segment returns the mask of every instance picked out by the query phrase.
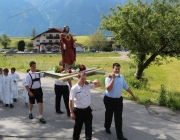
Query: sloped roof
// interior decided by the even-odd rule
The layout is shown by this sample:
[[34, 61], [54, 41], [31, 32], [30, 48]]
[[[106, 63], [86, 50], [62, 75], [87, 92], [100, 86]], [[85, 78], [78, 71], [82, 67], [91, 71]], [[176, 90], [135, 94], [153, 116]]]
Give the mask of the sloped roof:
[[42, 34], [47, 33], [62, 33], [62, 29], [60, 28], [48, 28], [48, 30], [42, 33], [31, 39], [32, 40], [36, 39], [36, 38], [41, 36]]

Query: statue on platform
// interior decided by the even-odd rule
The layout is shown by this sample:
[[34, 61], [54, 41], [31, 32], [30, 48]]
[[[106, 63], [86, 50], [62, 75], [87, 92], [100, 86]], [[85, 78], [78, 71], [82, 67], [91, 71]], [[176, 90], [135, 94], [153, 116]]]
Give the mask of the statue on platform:
[[75, 65], [76, 57], [76, 53], [75, 42], [73, 38], [73, 35], [69, 33], [69, 26], [64, 26], [63, 32], [60, 35], [60, 46], [62, 57], [62, 63], [65, 67], [65, 69], [68, 69], [74, 66]]

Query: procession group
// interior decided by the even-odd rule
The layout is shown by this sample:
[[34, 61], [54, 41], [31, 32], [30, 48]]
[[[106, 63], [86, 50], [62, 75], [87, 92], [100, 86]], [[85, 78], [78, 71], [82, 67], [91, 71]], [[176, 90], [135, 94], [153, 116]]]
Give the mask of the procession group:
[[[93, 116], [91, 106], [91, 95], [90, 90], [101, 85], [101, 84], [97, 79], [91, 82], [87, 82], [86, 77], [86, 72], [82, 71], [78, 73], [78, 80], [76, 84], [72, 85], [71, 80], [62, 82], [56, 79], [54, 85], [55, 95], [55, 107], [56, 113], [62, 114], [63, 113], [60, 108], [61, 98], [63, 95], [65, 105], [67, 112], [67, 116], [71, 117], [75, 121], [72, 139], [75, 140], [79, 140], [83, 124], [85, 124], [85, 136], [86, 140], [92, 140], [92, 124]], [[131, 91], [124, 78], [120, 73], [120, 69], [121, 67], [119, 63], [112, 63], [112, 73], [105, 78], [105, 87], [104, 98], [103, 100], [105, 109], [104, 124], [105, 131], [107, 134], [111, 134], [111, 129], [110, 131], [113, 115], [114, 115], [116, 134], [118, 140], [128, 140], [124, 137], [122, 129], [122, 122], [123, 102], [122, 91], [123, 89], [130, 93], [134, 101], [136, 99], [132, 91]], [[45, 73], [38, 73], [36, 69], [36, 62], [32, 61], [29, 64], [31, 70], [27, 70], [27, 73], [23, 80], [25, 102], [28, 103], [29, 111], [29, 119], [33, 119], [33, 115], [32, 108], [36, 101], [38, 105], [39, 117], [39, 122], [45, 125], [46, 121], [43, 117], [43, 94], [41, 86], [41, 78], [45, 76]], [[19, 75], [15, 73], [15, 68], [12, 68], [10, 75], [8, 69], [0, 70], [0, 98], [7, 107], [9, 106], [13, 108], [13, 101], [17, 101], [18, 95], [17, 83], [19, 79]], [[73, 35], [69, 33], [69, 27], [65, 25], [60, 37], [60, 46], [62, 58], [59, 65], [66, 69], [71, 68], [75, 64], [76, 58], [76, 47]]]

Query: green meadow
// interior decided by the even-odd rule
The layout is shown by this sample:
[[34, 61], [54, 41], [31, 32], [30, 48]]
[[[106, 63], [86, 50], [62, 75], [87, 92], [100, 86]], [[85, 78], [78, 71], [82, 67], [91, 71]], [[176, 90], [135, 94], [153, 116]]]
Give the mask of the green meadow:
[[[179, 77], [180, 79], [180, 71], [179, 73], [180, 65], [180, 61], [172, 57], [173, 62], [169, 64], [164, 64], [160, 66], [152, 65], [145, 70], [144, 73], [143, 78], [148, 80], [148, 82], [136, 80], [133, 76], [136, 70], [135, 65], [131, 59], [127, 58], [125, 59], [121, 57], [121, 55], [115, 52], [108, 53], [102, 52], [100, 53], [91, 53], [77, 54], [77, 58], [76, 64], [83, 64], [87, 67], [96, 68], [102, 68], [101, 72], [111, 73], [112, 69], [112, 63], [117, 62], [121, 63], [121, 73], [125, 78], [128, 84], [131, 88], [135, 95], [137, 99], [136, 101], [139, 103], [148, 105], [149, 104], [154, 104], [158, 105], [158, 97], [159, 99], [161, 85], [165, 85], [166, 89], [167, 100], [166, 98], [167, 106], [176, 109], [180, 110], [180, 90], [179, 86], [180, 82]], [[56, 66], [61, 59], [61, 54], [31, 55], [21, 55], [7, 56], [3, 54], [0, 54], [0, 58], [1, 62], [0, 67], [4, 68], [8, 68], [15, 67], [17, 71], [24, 72], [29, 68], [29, 61], [36, 61], [38, 69], [47, 70], [52, 70], [53, 66]], [[90, 76], [87, 78], [88, 80], [99, 79], [102, 83], [103, 87], [96, 90], [105, 91], [104, 80], [105, 79], [104, 75], [99, 74], [97, 75]], [[125, 91], [123, 91], [123, 96], [126, 98], [131, 99], [131, 96]]]
[[[167, 99], [161, 99], [168, 103], [165, 105], [174, 109], [180, 109], [180, 90], [179, 86], [180, 82], [179, 77], [180, 79], [180, 71], [179, 73], [180, 65], [180, 61], [174, 58], [168, 58], [174, 62], [168, 64], [164, 63], [160, 66], [152, 65], [144, 70], [143, 78], [147, 81], [140, 81], [134, 78], [133, 76], [136, 70], [135, 65], [133, 60], [127, 59], [122, 58], [119, 53], [114, 52], [109, 53], [91, 53], [77, 54], [77, 59], [76, 64], [81, 63], [88, 67], [97, 68], [102, 68], [102, 72], [108, 73], [112, 71], [112, 63], [117, 62], [121, 63], [121, 72], [125, 77], [127, 82], [130, 86], [137, 98], [137, 102], [143, 104], [159, 104], [159, 100], [161, 88], [162, 84], [166, 89], [166, 93]], [[60, 54], [39, 55], [33, 56], [35, 55], [26, 55], [28, 56], [22, 55], [6, 56], [0, 53], [0, 61], [1, 59], [0, 67], [7, 68], [15, 67], [18, 71], [25, 72], [29, 67], [29, 62], [33, 60], [37, 62], [38, 69], [51, 70], [53, 66], [58, 65], [58, 63], [61, 58]], [[30, 42], [32, 38], [11, 38], [11, 43], [7, 48], [16, 48], [17, 41], [23, 40], [26, 42]], [[101, 75], [88, 76], [88, 80], [98, 79], [102, 82], [103, 86], [97, 90], [105, 91], [104, 82], [105, 76]], [[84, 44], [88, 37], [89, 36], [75, 36], [78, 43]], [[123, 91], [123, 96], [126, 98], [131, 99], [131, 96], [125, 91]]]

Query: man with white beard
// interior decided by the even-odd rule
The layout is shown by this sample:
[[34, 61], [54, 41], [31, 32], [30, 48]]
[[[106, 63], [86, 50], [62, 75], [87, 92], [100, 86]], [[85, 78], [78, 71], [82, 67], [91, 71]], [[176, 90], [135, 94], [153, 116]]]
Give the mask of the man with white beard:
[[2, 88], [3, 98], [3, 102], [5, 105], [6, 108], [7, 106], [8, 108], [9, 104], [12, 109], [14, 107], [13, 102], [13, 92], [15, 89], [15, 87], [12, 79], [11, 76], [8, 75], [9, 70], [6, 68], [4, 70], [4, 74], [2, 80]]
[[13, 92], [13, 101], [16, 102], [17, 102], [18, 96], [18, 84], [17, 86], [19, 79], [20, 81], [20, 78], [18, 74], [14, 72], [17, 70], [15, 68], [11, 68], [11, 72], [10, 76], [12, 77], [14, 84], [15, 90]]
[[0, 101], [3, 101], [2, 86], [2, 82], [3, 72], [2, 74], [3, 71], [1, 67], [0, 70]]

